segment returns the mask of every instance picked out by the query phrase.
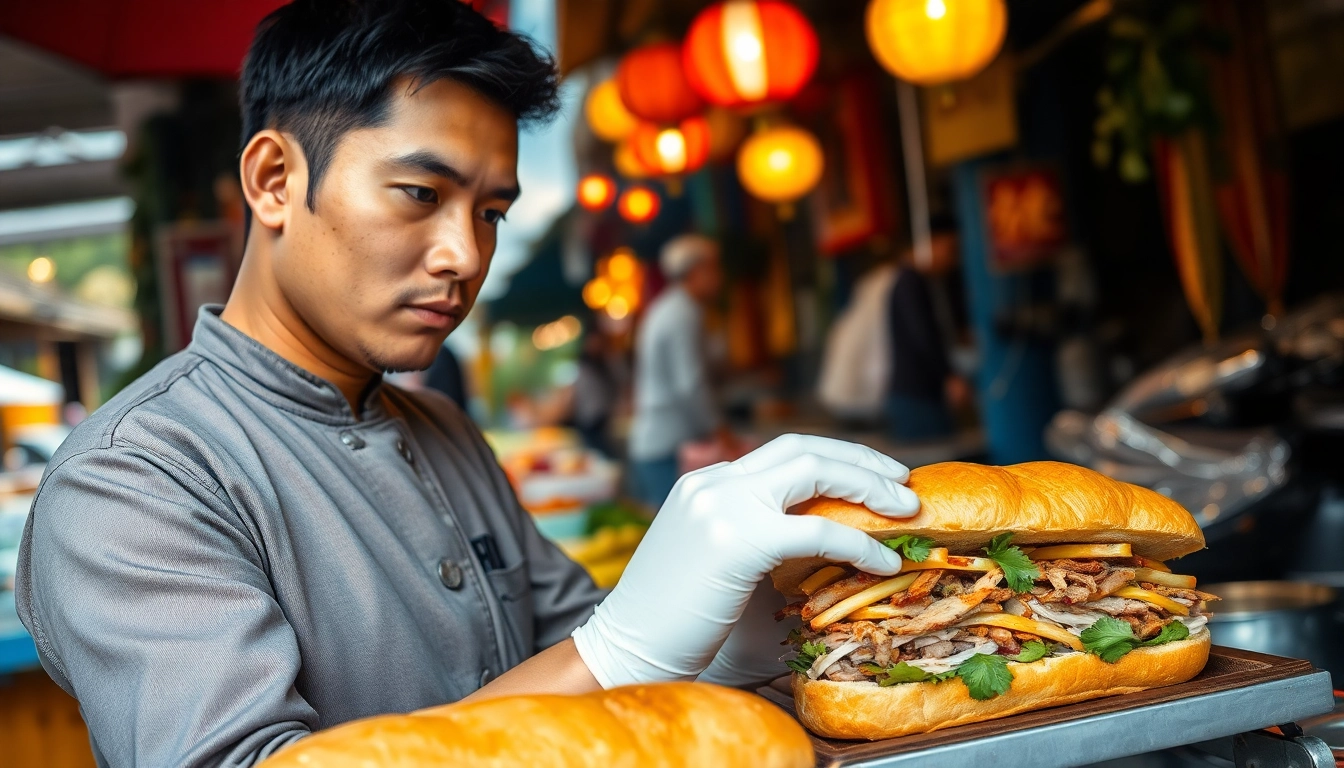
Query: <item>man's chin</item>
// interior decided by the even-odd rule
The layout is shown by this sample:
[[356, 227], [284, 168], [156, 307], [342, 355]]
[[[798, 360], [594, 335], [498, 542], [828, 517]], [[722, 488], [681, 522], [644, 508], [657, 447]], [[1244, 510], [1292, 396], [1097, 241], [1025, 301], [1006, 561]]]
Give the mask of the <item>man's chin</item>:
[[422, 339], [420, 344], [415, 344], [413, 349], [373, 349], [361, 346], [361, 352], [367, 365], [374, 370], [390, 373], [421, 371], [429, 368], [433, 363], [442, 345], [443, 339], [439, 339], [431, 348]]

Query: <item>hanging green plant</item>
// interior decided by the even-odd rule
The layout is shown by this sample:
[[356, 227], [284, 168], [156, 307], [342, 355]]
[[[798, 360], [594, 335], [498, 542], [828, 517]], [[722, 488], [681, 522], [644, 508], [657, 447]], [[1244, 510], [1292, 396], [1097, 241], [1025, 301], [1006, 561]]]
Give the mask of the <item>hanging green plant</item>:
[[1227, 50], [1227, 37], [1204, 21], [1199, 3], [1192, 0], [1138, 0], [1123, 5], [1109, 23], [1105, 78], [1097, 93], [1098, 117], [1094, 126], [1093, 159], [1100, 168], [1115, 163], [1121, 178], [1134, 184], [1147, 180], [1151, 174], [1149, 156], [1154, 138], [1179, 136], [1191, 130], [1201, 130], [1212, 136], [1218, 130], [1218, 121], [1202, 56]]

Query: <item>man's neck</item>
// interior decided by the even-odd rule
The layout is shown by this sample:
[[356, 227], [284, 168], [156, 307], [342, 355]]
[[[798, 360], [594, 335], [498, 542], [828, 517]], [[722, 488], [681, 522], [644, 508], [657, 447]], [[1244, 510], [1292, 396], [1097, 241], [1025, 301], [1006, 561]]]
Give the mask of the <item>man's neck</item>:
[[362, 397], [376, 374], [341, 354], [322, 339], [300, 316], [270, 277], [267, 254], [256, 252], [251, 241], [236, 283], [220, 317], [230, 325], [293, 364], [333, 384], [344, 395], [356, 417], [360, 415]]

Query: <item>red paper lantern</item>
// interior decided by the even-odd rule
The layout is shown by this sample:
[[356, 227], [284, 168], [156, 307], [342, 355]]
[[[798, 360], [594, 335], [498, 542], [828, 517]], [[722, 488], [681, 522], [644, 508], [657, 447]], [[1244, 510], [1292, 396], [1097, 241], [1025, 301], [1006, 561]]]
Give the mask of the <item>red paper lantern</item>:
[[629, 53], [621, 60], [615, 76], [622, 101], [629, 112], [646, 121], [669, 124], [678, 122], [701, 112], [705, 106], [701, 98], [691, 87], [683, 70], [681, 45], [677, 43], [658, 43], [637, 48]]
[[710, 135], [707, 121], [701, 117], [694, 117], [681, 121], [678, 125], [666, 127], [651, 123], [641, 123], [631, 135], [631, 146], [637, 158], [642, 165], [662, 175], [675, 175], [693, 172], [703, 166], [708, 157], [710, 145]]
[[729, 0], [706, 8], [693, 21], [683, 47], [685, 73], [693, 89], [709, 102], [724, 107], [742, 107], [787, 100], [796, 94], [810, 79], [818, 64], [819, 46], [813, 27], [796, 7], [780, 0]]
[[625, 191], [620, 197], [617, 204], [619, 214], [628, 221], [638, 224], [647, 223], [656, 217], [661, 207], [661, 201], [657, 194], [647, 187], [641, 186], [633, 186]]
[[605, 209], [614, 201], [616, 194], [616, 184], [610, 177], [600, 174], [590, 174], [580, 179], [577, 189], [577, 200], [586, 210], [597, 211]]

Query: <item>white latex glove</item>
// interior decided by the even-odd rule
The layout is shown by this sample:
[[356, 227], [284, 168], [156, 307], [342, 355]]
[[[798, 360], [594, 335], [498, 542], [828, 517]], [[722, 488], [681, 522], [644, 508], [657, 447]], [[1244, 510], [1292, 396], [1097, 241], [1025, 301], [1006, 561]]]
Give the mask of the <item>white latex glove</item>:
[[787, 599], [775, 589], [768, 578], [758, 584], [739, 618], [707, 668], [698, 676], [696, 680], [728, 686], [741, 686], [751, 683], [765, 683], [788, 672], [781, 657], [792, 649], [782, 644], [790, 631], [802, 623], [796, 614], [781, 621], [775, 619], [775, 614], [787, 604]]
[[783, 515], [786, 508], [816, 496], [843, 498], [890, 516], [910, 516], [918, 510], [918, 498], [901, 484], [908, 478], [908, 469], [891, 459], [863, 446], [821, 437], [786, 435], [734, 462], [714, 465], [680, 478], [610, 596], [597, 606], [593, 617], [573, 633], [578, 653], [597, 680], [605, 687], [645, 682], [693, 679], [709, 665], [749, 601], [758, 583], [783, 560], [814, 556], [851, 563], [866, 572], [890, 576], [900, 571], [901, 557], [862, 531], [820, 517]]

